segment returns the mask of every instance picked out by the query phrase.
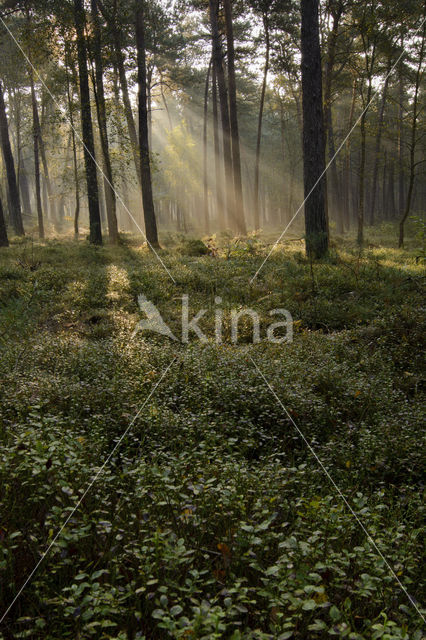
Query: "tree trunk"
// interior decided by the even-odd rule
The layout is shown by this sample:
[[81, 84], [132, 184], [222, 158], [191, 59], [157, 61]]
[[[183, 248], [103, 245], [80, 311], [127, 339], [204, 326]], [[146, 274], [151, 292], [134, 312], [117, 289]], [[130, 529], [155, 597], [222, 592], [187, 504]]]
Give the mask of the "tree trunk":
[[341, 200], [340, 195], [339, 180], [336, 159], [333, 159], [336, 153], [335, 146], [331, 104], [328, 109], [327, 120], [328, 118], [328, 125], [327, 129], [328, 133], [329, 151], [329, 156], [330, 162], [333, 158], [330, 168], [331, 178], [331, 187], [330, 200], [333, 204], [333, 215], [336, 220], [338, 233], [344, 233], [344, 226], [342, 213], [340, 207]]
[[22, 126], [21, 108], [20, 101], [21, 96], [15, 91], [13, 91], [14, 113], [14, 117], [16, 133], [16, 143], [17, 163], [16, 170], [17, 180], [20, 192], [22, 207], [22, 213], [24, 216], [31, 217], [31, 210], [30, 195], [28, 181], [22, 156], [22, 138], [21, 134]]
[[102, 53], [101, 46], [101, 33], [97, 0], [91, 0], [91, 6], [93, 22], [94, 47], [93, 48], [95, 64], [95, 90], [97, 114], [103, 160], [104, 186], [109, 237], [112, 244], [118, 243], [118, 229], [116, 213], [116, 197], [113, 185], [113, 178], [111, 161], [109, 151], [105, 97], [104, 90]]
[[332, 187], [330, 200], [333, 204], [333, 214], [337, 221], [337, 233], [344, 233], [343, 215], [340, 206], [340, 192], [336, 161], [334, 158], [335, 151], [332, 110], [331, 103], [331, 92], [334, 66], [336, 55], [336, 50], [339, 26], [343, 11], [344, 6], [342, 0], [340, 0], [336, 3], [330, 3], [333, 20], [332, 28], [329, 37], [327, 51], [327, 58], [324, 85], [324, 130], [325, 142], [328, 138], [329, 159], [333, 162], [330, 167], [331, 179]]
[[75, 185], [75, 199], [74, 222], [74, 233], [75, 239], [78, 239], [79, 233], [80, 198], [80, 189], [78, 171], [77, 151], [73, 110], [74, 108], [72, 98], [68, 70], [68, 51], [66, 51], [65, 60], [65, 66], [67, 82], [67, 97], [68, 107], [71, 129], [72, 146], [73, 156], [74, 183]]
[[36, 194], [36, 203], [38, 223], [39, 238], [44, 240], [44, 232], [43, 215], [41, 199], [40, 168], [39, 145], [39, 127], [37, 101], [34, 84], [33, 71], [32, 67], [30, 67], [29, 71], [33, 121], [33, 139], [34, 161], [34, 170]]
[[[365, 170], [366, 148], [366, 111], [362, 115], [360, 123], [361, 145], [361, 154], [359, 174], [359, 190], [358, 201], [357, 224], [358, 224], [357, 231], [357, 241], [360, 248], [364, 242], [364, 212], [365, 190]], [[370, 92], [371, 83], [369, 84], [368, 95]]]
[[[366, 107], [370, 102], [372, 90], [372, 74], [375, 57], [375, 46], [374, 44], [370, 62], [367, 53], [365, 55], [366, 70], [368, 78], [368, 83], [367, 96], [360, 122], [361, 146], [361, 156], [359, 178], [358, 214], [358, 222], [357, 241], [359, 246], [362, 247], [364, 240], [364, 228], [365, 206], [365, 175], [366, 153], [366, 124], [367, 112]], [[365, 44], [364, 45], [364, 51], [367, 51]]]
[[[404, 95], [403, 68], [402, 59], [398, 66], [399, 74], [399, 83], [398, 81], [399, 92], [398, 109], [399, 113], [398, 118], [398, 210], [399, 216], [403, 216], [404, 206], [404, 174], [403, 151], [403, 138], [404, 134], [403, 129], [403, 121], [404, 113], [403, 109]], [[404, 50], [404, 40], [402, 35], [401, 38], [401, 50]]]
[[90, 242], [94, 244], [102, 244], [102, 237], [98, 187], [92, 121], [91, 115], [90, 96], [87, 66], [87, 53], [84, 33], [85, 17], [83, 7], [83, 0], [74, 0], [74, 15], [77, 38], [78, 60], [79, 75], [82, 130], [88, 198], [90, 229]]
[[267, 14], [263, 13], [263, 21], [265, 36], [266, 51], [263, 78], [260, 101], [258, 121], [255, 163], [254, 188], [254, 227], [256, 231], [260, 226], [259, 205], [259, 185], [260, 163], [260, 156], [262, 132], [263, 115], [268, 73], [269, 69], [270, 51], [270, 46], [269, 23]]
[[417, 137], [417, 129], [419, 112], [418, 105], [420, 88], [422, 76], [421, 72], [422, 68], [424, 53], [424, 49], [426, 29], [426, 21], [423, 24], [423, 35], [418, 65], [416, 73], [415, 88], [413, 103], [413, 111], [410, 146], [410, 173], [407, 199], [404, 212], [399, 225], [399, 240], [398, 245], [400, 249], [403, 245], [404, 241], [404, 226], [410, 212], [415, 180], [415, 172], [416, 166], [415, 157]]
[[57, 215], [55, 199], [50, 178], [46, 152], [38, 110], [37, 108], [34, 115], [35, 117], [36, 126], [38, 133], [38, 143], [40, 155], [42, 162], [43, 169], [48, 198], [48, 209], [45, 207], [45, 211], [50, 213], [50, 218], [56, 226], [57, 222]]
[[31, 203], [29, 185], [26, 170], [25, 164], [23, 158], [21, 158], [19, 176], [19, 185], [23, 210], [23, 215], [31, 216]]
[[152, 89], [152, 76], [153, 70], [152, 66], [147, 66], [147, 72], [146, 76], [147, 80], [147, 107], [148, 129], [148, 134], [149, 148], [152, 149]]
[[240, 145], [238, 121], [235, 66], [235, 56], [234, 43], [233, 24], [231, 0], [223, 0], [225, 15], [227, 46], [229, 103], [231, 139], [232, 147], [232, 156], [234, 191], [234, 213], [237, 229], [244, 236], [247, 232], [244, 213]]
[[223, 54], [218, 22], [218, 0], [209, 0], [209, 5], [210, 21], [212, 36], [213, 62], [218, 88], [222, 130], [222, 143], [224, 166], [224, 191], [222, 199], [224, 216], [228, 224], [235, 229], [236, 227], [234, 216], [235, 209], [233, 206], [233, 191], [230, 187], [230, 182], [232, 179], [232, 154], [231, 149], [230, 126], [227, 91], [223, 66]]
[[215, 165], [215, 190], [216, 196], [215, 200], [217, 223], [219, 230], [223, 230], [225, 226], [223, 200], [223, 194], [224, 192], [221, 172], [220, 155], [219, 126], [218, 108], [217, 89], [217, 79], [215, 66], [213, 62], [212, 77], [213, 78], [212, 87], [213, 126], [214, 147]]
[[[350, 135], [347, 139], [345, 147], [345, 164], [344, 187], [344, 203], [343, 201], [345, 224], [346, 228], [349, 229], [351, 222], [351, 209], [350, 205], [352, 176], [351, 175], [351, 148]], [[356, 78], [354, 78], [352, 90], [352, 98], [349, 116], [348, 129], [351, 132], [353, 124], [355, 110], [357, 82]]]
[[138, 139], [135, 122], [131, 105], [127, 79], [124, 62], [123, 48], [121, 40], [121, 33], [120, 29], [117, 25], [118, 21], [117, 16], [118, 7], [117, 6], [117, 0], [114, 0], [113, 7], [113, 15], [110, 20], [106, 15], [113, 38], [115, 63], [118, 73], [123, 102], [124, 112], [127, 124], [131, 147], [138, 181], [141, 183], [141, 175], [139, 149]]
[[212, 64], [212, 60], [210, 60], [205, 83], [204, 104], [203, 141], [203, 199], [204, 221], [204, 228], [206, 233], [209, 233], [209, 213], [208, 190], [208, 159], [207, 136], [208, 112], [208, 100], [210, 77]]
[[0, 247], [8, 247], [9, 245], [5, 220], [4, 216], [4, 212], [1, 197], [0, 199]]
[[393, 159], [389, 164], [388, 181], [388, 198], [389, 214], [388, 219], [395, 220], [396, 216], [396, 205], [394, 183], [395, 183], [394, 176], [395, 172]]
[[301, 0], [301, 15], [302, 19], [301, 38], [301, 46], [302, 58], [301, 62], [302, 80], [303, 115], [303, 144], [305, 211], [306, 251], [309, 258], [321, 258], [327, 253], [329, 240], [325, 198], [326, 194], [324, 123], [323, 113], [321, 57], [319, 37], [319, 25], [318, 20], [319, 0]]
[[370, 211], [370, 223], [372, 226], [375, 222], [375, 213], [377, 190], [377, 185], [379, 165], [379, 159], [384, 118], [385, 107], [386, 103], [389, 80], [389, 75], [392, 65], [391, 59], [389, 58], [387, 67], [385, 80], [384, 84], [381, 104], [379, 114], [378, 127], [376, 139], [373, 174], [372, 185], [372, 189]]
[[146, 58], [145, 45], [144, 0], [137, 0], [136, 19], [136, 39], [138, 70], [138, 93], [139, 115], [139, 136], [141, 179], [144, 215], [146, 234], [147, 240], [150, 245], [155, 247], [159, 246], [156, 220], [153, 200], [150, 158], [148, 123], [147, 97]]
[[382, 188], [382, 192], [381, 213], [381, 220], [386, 219], [387, 215], [387, 151], [385, 148], [384, 153], [383, 165]]
[[0, 80], [0, 132], [3, 155], [7, 176], [9, 200], [10, 204], [10, 219], [16, 235], [20, 236], [24, 236], [24, 229], [22, 221], [21, 207], [14, 162], [10, 142], [8, 125], [5, 105], [4, 101], [3, 86]]

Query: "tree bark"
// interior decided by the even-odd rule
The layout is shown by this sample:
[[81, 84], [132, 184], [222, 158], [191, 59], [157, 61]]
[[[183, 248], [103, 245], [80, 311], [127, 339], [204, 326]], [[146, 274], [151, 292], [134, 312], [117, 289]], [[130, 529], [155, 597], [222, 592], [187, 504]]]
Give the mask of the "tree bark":
[[343, 13], [344, 5], [342, 0], [340, 0], [336, 3], [330, 3], [333, 20], [332, 28], [329, 37], [327, 51], [327, 58], [324, 85], [324, 132], [326, 143], [328, 139], [329, 158], [332, 162], [330, 169], [332, 187], [330, 200], [333, 204], [333, 213], [337, 220], [337, 230], [339, 234], [344, 232], [343, 216], [340, 207], [340, 194], [339, 183], [336, 160], [332, 160], [335, 154], [335, 149], [331, 100], [333, 72], [335, 62], [338, 33], [340, 21]]
[[336, 159], [334, 158], [336, 151], [335, 146], [332, 110], [330, 105], [327, 112], [328, 127], [329, 159], [332, 160], [330, 168], [331, 180], [331, 187], [330, 200], [333, 204], [332, 212], [337, 224], [337, 233], [344, 233], [344, 225], [343, 218], [340, 206], [341, 204], [339, 180]]
[[80, 91], [82, 134], [84, 148], [84, 152], [88, 198], [90, 229], [90, 242], [94, 244], [102, 244], [102, 237], [97, 174], [90, 101], [90, 96], [87, 65], [87, 53], [84, 32], [85, 17], [83, 6], [83, 0], [74, 0], [74, 15], [77, 38], [78, 60]]
[[4, 212], [1, 197], [0, 199], [0, 247], [8, 247], [9, 245], [5, 220], [4, 216]]
[[231, 0], [223, 0], [225, 15], [227, 47], [228, 71], [229, 107], [230, 117], [230, 126], [232, 150], [232, 157], [234, 196], [233, 200], [234, 208], [234, 213], [237, 229], [243, 235], [247, 234], [244, 212], [240, 144], [238, 121], [236, 85], [234, 40], [232, 10]]
[[381, 214], [381, 220], [386, 219], [387, 215], [387, 151], [385, 148], [384, 153], [383, 169], [382, 182], [382, 187], [381, 191], [382, 191]]
[[417, 137], [417, 130], [419, 111], [418, 107], [420, 87], [422, 78], [422, 67], [424, 55], [424, 51], [426, 28], [426, 24], [424, 22], [422, 42], [419, 56], [419, 60], [415, 78], [415, 89], [413, 103], [413, 111], [410, 146], [410, 173], [407, 197], [404, 212], [399, 225], [399, 238], [398, 245], [400, 249], [404, 243], [404, 226], [410, 212], [415, 180], [415, 172], [416, 166], [415, 157]]
[[387, 68], [379, 114], [378, 127], [376, 139], [374, 163], [371, 198], [370, 213], [370, 219], [369, 221], [372, 226], [375, 222], [375, 214], [377, 190], [377, 185], [379, 165], [379, 159], [384, 119], [385, 106], [386, 106], [387, 93], [389, 82], [389, 75], [392, 65], [391, 58], [389, 58]]
[[48, 209], [50, 213], [50, 218], [56, 226], [57, 220], [57, 213], [55, 200], [51, 182], [47, 160], [47, 156], [42, 133], [42, 129], [39, 117], [38, 108], [36, 114], [36, 125], [38, 129], [39, 150], [42, 163], [45, 181], [48, 197]]
[[109, 236], [111, 243], [116, 244], [119, 238], [116, 211], [116, 197], [113, 182], [112, 168], [109, 150], [106, 109], [103, 76], [103, 68], [101, 44], [101, 33], [97, 0], [91, 0], [91, 6], [93, 22], [93, 39], [94, 45], [93, 49], [95, 65], [95, 90], [97, 114], [103, 160], [104, 187]]
[[322, 175], [325, 171], [325, 149], [322, 86], [321, 55], [320, 49], [318, 16], [319, 6], [319, 0], [301, 0], [301, 15], [302, 19], [301, 36], [301, 46], [302, 58], [301, 62], [302, 80], [303, 122], [304, 189], [305, 197], [305, 213], [306, 251], [309, 258], [321, 258], [327, 253], [329, 240], [326, 212], [326, 175]]
[[[398, 86], [399, 95], [398, 108], [399, 113], [398, 116], [398, 212], [401, 217], [404, 210], [404, 167], [403, 148], [404, 140], [403, 142], [404, 133], [403, 129], [404, 125], [403, 121], [404, 113], [403, 107], [404, 97], [403, 65], [403, 64], [402, 59], [398, 66], [399, 77]], [[404, 39], [401, 35], [401, 50], [404, 50]]]
[[219, 124], [217, 86], [217, 79], [215, 66], [213, 62], [212, 75], [212, 97], [213, 119], [214, 156], [215, 158], [215, 190], [216, 196], [215, 200], [217, 223], [220, 230], [225, 228], [223, 200], [223, 186], [221, 170], [220, 157]]
[[234, 217], [233, 196], [233, 189], [230, 188], [230, 182], [232, 179], [232, 155], [231, 148], [230, 125], [227, 90], [223, 65], [223, 54], [218, 22], [218, 0], [209, 0], [209, 5], [210, 23], [212, 36], [213, 62], [218, 88], [222, 130], [222, 143], [224, 167], [224, 191], [221, 204], [223, 205], [223, 217], [235, 230], [236, 226]]
[[4, 100], [3, 86], [0, 79], [0, 132], [3, 156], [7, 175], [8, 189], [10, 208], [10, 219], [16, 235], [20, 236], [24, 236], [24, 229], [22, 219], [21, 207], [14, 162], [10, 142], [8, 125], [5, 105]]
[[19, 185], [21, 200], [23, 207], [23, 214], [31, 217], [31, 203], [29, 186], [24, 159], [21, 157], [20, 165], [19, 178]]
[[203, 138], [203, 199], [204, 221], [204, 228], [206, 233], [209, 233], [209, 213], [208, 190], [208, 162], [207, 135], [208, 113], [208, 99], [211, 69], [212, 65], [212, 59], [210, 61], [206, 77], [204, 97], [204, 107]]
[[40, 167], [39, 146], [39, 134], [40, 130], [38, 116], [37, 98], [36, 97], [32, 67], [30, 67], [29, 72], [33, 119], [33, 140], [34, 162], [34, 170], [36, 194], [36, 203], [38, 224], [39, 238], [44, 240], [44, 232], [43, 213], [41, 199]]
[[256, 231], [260, 226], [259, 203], [259, 185], [260, 163], [260, 156], [262, 132], [263, 116], [268, 73], [269, 69], [270, 53], [270, 44], [269, 23], [266, 11], [263, 15], [263, 23], [265, 35], [265, 41], [266, 49], [264, 70], [259, 109], [257, 133], [255, 164], [254, 187], [254, 227]]
[[362, 247], [364, 240], [365, 197], [365, 175], [366, 153], [366, 126], [367, 110], [364, 108], [370, 103], [372, 91], [372, 74], [375, 57], [375, 45], [374, 43], [370, 61], [367, 52], [366, 54], [367, 49], [364, 42], [365, 59], [366, 69], [368, 80], [367, 96], [360, 122], [361, 148], [361, 154], [359, 178], [358, 214], [358, 221], [357, 242], [360, 247]]
[[80, 198], [80, 188], [78, 172], [77, 151], [73, 107], [74, 109], [71, 91], [68, 69], [68, 51], [66, 51], [65, 60], [65, 66], [67, 81], [67, 97], [68, 107], [71, 129], [71, 133], [73, 157], [74, 185], [75, 183], [75, 199], [74, 222], [74, 233], [75, 239], [78, 239], [79, 233]]
[[135, 122], [132, 109], [127, 79], [124, 62], [123, 48], [121, 40], [121, 32], [117, 25], [117, 0], [113, 1], [113, 16], [111, 20], [107, 15], [103, 16], [108, 20], [111, 32], [113, 36], [115, 62], [118, 73], [123, 103], [124, 110], [136, 172], [139, 183], [141, 183], [141, 175], [139, 149], [138, 139]]
[[22, 207], [22, 212], [23, 216], [31, 217], [31, 210], [30, 195], [28, 181], [22, 156], [22, 138], [21, 133], [22, 127], [21, 104], [20, 106], [21, 96], [15, 91], [11, 92], [11, 97], [13, 94], [14, 112], [14, 120], [16, 132], [16, 149], [17, 161], [16, 170], [17, 180], [20, 192]]
[[394, 177], [395, 173], [395, 169], [393, 160], [391, 160], [389, 164], [388, 179], [388, 198], [387, 196], [389, 211], [388, 219], [395, 220], [396, 216], [396, 207], [395, 190], [394, 185], [395, 181]]
[[[349, 229], [351, 225], [351, 205], [350, 207], [352, 177], [351, 176], [351, 145], [350, 136], [346, 140], [345, 151], [344, 176], [344, 203], [343, 201], [345, 224], [346, 228]], [[352, 89], [352, 95], [348, 126], [348, 131], [351, 131], [353, 124], [355, 109], [356, 99], [357, 79], [354, 77]]]
[[144, 214], [145, 225], [147, 241], [152, 247], [159, 247], [157, 228], [152, 189], [148, 124], [147, 95], [146, 61], [145, 42], [145, 31], [144, 0], [137, 0], [136, 19], [136, 39], [138, 70], [138, 93], [139, 115], [139, 136], [141, 179]]

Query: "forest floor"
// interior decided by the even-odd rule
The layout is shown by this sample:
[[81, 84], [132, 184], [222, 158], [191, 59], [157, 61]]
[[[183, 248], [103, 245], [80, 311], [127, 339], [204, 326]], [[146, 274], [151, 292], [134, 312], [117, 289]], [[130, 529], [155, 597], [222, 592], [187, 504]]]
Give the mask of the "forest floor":
[[[49, 546], [49, 551], [0, 627], [1, 639], [130, 638], [280, 638], [421, 639], [424, 587], [421, 562], [423, 509], [422, 341], [424, 334], [424, 269], [420, 250], [413, 239], [405, 251], [392, 248], [377, 235], [361, 254], [350, 239], [340, 241], [327, 260], [312, 265], [304, 258], [302, 241], [287, 242], [274, 252], [252, 284], [250, 280], [266, 256], [266, 247], [255, 238], [221, 244], [217, 255], [197, 256], [197, 243], [166, 241], [160, 255], [176, 282], [172, 282], [156, 257], [129, 235], [119, 247], [93, 248], [84, 241], [15, 242], [0, 254], [0, 618]], [[199, 325], [210, 338], [205, 345], [192, 333], [188, 345], [142, 331], [131, 337], [142, 316], [136, 300], [141, 293], [154, 303], [175, 334], [180, 332], [181, 296], [188, 293], [191, 318], [201, 307], [208, 310]], [[229, 343], [230, 310], [249, 307], [260, 313], [263, 337], [273, 308], [287, 308], [295, 319], [292, 344], [251, 343], [251, 323], [242, 321], [239, 345]], [[221, 296], [224, 313], [224, 344], [214, 343], [215, 296]]]

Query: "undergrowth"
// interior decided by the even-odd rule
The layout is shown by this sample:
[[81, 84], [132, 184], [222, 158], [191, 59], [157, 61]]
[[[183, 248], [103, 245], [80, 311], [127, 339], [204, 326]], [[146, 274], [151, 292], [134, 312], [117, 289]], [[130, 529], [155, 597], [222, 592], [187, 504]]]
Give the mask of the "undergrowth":
[[[310, 266], [299, 240], [278, 246], [253, 283], [249, 283], [268, 251], [262, 239], [205, 238], [203, 245], [168, 238], [160, 255], [175, 279], [174, 285], [156, 258], [129, 235], [119, 247], [94, 248], [84, 243], [51, 241], [44, 244], [18, 243], [0, 253], [0, 617], [49, 545], [49, 552], [0, 628], [1, 638], [70, 638], [257, 638], [421, 639], [421, 607], [424, 585], [421, 566], [424, 475], [422, 445], [424, 271], [415, 248], [403, 252], [376, 243], [359, 253], [348, 240], [332, 250], [328, 259]], [[176, 336], [180, 332], [181, 295], [189, 294], [191, 311], [208, 310], [200, 325], [211, 340], [203, 345], [193, 335], [188, 346], [143, 332], [130, 339], [141, 316], [136, 300], [141, 293], [154, 302]], [[258, 311], [265, 330], [271, 308], [288, 308], [295, 322], [293, 344], [251, 344], [251, 324], [242, 322], [238, 345], [230, 344], [229, 310], [246, 306]], [[214, 344], [214, 297], [221, 297], [224, 314], [224, 344]], [[253, 359], [277, 395], [282, 407], [257, 371]], [[143, 404], [142, 411], [122, 442], [121, 437]], [[107, 459], [102, 475], [85, 491]], [[150, 396], [169, 363], [171, 368]]]

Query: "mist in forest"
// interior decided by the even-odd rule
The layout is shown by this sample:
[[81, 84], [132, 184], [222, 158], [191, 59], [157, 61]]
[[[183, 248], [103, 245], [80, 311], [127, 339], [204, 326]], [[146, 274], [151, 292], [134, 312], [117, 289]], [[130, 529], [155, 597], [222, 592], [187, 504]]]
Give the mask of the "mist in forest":
[[[297, 216], [308, 190], [304, 181], [303, 118], [299, 8], [291, 2], [255, 3], [235, 7], [231, 16], [227, 2], [194, 3], [189, 13], [182, 4], [145, 3], [139, 36], [132, 3], [100, 2], [41, 3], [37, 10], [24, 3], [5, 1], [0, 34], [0, 74], [4, 107], [0, 194], [7, 224], [18, 232], [9, 175], [13, 163], [25, 232], [49, 236], [89, 233], [91, 195], [95, 192], [103, 234], [112, 226], [119, 231], [145, 234], [144, 204], [160, 233], [175, 232], [192, 235], [280, 230], [290, 225], [289, 234], [303, 236], [303, 216]], [[370, 29], [375, 9], [371, 3], [337, 3], [337, 7], [319, 4], [319, 33], [322, 63], [322, 120], [326, 173], [321, 179], [325, 190], [329, 232], [343, 234], [367, 225], [402, 221], [424, 210], [423, 154], [422, 119], [424, 36], [418, 28], [419, 9], [413, 5], [402, 18], [399, 30], [393, 12], [382, 10], [380, 28]], [[97, 178], [88, 186], [87, 154]], [[140, 133], [141, 108], [145, 115], [147, 135]], [[8, 162], [5, 148], [7, 133], [12, 151]], [[86, 145], [85, 134], [92, 137], [93, 150]], [[87, 132], [83, 131], [82, 116], [89, 120]], [[82, 90], [83, 75], [87, 75], [87, 91]], [[148, 174], [141, 180], [143, 166], [148, 167]], [[149, 192], [145, 202], [143, 179]], [[144, 101], [140, 104], [142, 81]]]

